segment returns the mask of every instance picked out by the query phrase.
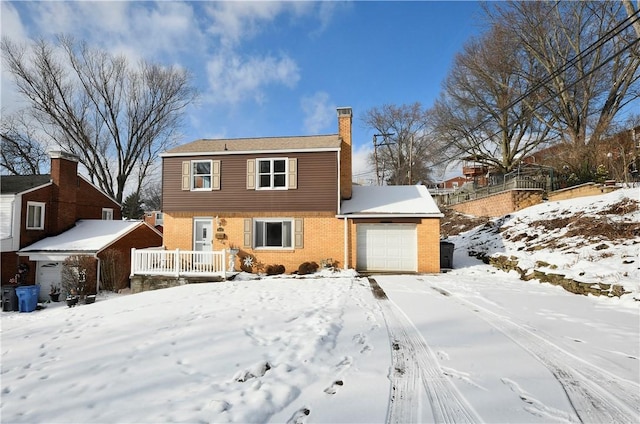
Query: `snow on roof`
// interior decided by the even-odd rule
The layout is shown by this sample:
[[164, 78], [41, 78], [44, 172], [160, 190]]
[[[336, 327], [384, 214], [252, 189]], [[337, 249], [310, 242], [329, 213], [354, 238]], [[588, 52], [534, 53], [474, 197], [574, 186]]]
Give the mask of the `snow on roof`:
[[140, 225], [145, 225], [142, 221], [98, 220], [79, 220], [74, 227], [56, 236], [48, 237], [20, 250], [20, 252], [85, 252], [96, 253], [128, 233]]
[[441, 217], [443, 216], [438, 207], [425, 186], [421, 185], [407, 185], [405, 186], [353, 186], [352, 191], [352, 198], [343, 202], [341, 208], [341, 215], [369, 215], [373, 216], [380, 215], [388, 216], [392, 215], [411, 216], [430, 216]]

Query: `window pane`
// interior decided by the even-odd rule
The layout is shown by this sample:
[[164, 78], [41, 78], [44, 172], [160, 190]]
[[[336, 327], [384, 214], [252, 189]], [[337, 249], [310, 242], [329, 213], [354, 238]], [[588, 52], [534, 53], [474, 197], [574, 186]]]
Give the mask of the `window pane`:
[[274, 172], [285, 172], [285, 161], [283, 160], [275, 160], [274, 163]]
[[271, 185], [271, 180], [270, 175], [261, 175], [259, 179], [259, 186], [262, 187], [270, 187]]
[[28, 206], [28, 213], [27, 226], [30, 227], [34, 227], [34, 221], [35, 207], [33, 206]]
[[255, 229], [255, 247], [260, 247], [264, 246], [264, 223], [262, 222], [256, 222]]
[[286, 180], [285, 175], [274, 175], [274, 187], [283, 187], [285, 186], [285, 182]]
[[35, 205], [29, 205], [27, 213], [27, 228], [40, 228], [42, 221], [42, 207]]
[[194, 174], [201, 174], [199, 175], [206, 174], [210, 174], [210, 167], [211, 163], [209, 162], [195, 162], [194, 165]]
[[265, 222], [266, 232], [266, 246], [282, 247], [282, 223], [276, 222]]
[[211, 188], [211, 177], [208, 175], [200, 178], [202, 178], [202, 187], [200, 188]]
[[292, 247], [292, 236], [291, 238], [292, 230], [292, 222], [290, 221], [284, 221], [282, 224], [283, 229], [282, 232], [282, 247]]
[[270, 162], [268, 161], [260, 161], [259, 164], [259, 173], [270, 173]]

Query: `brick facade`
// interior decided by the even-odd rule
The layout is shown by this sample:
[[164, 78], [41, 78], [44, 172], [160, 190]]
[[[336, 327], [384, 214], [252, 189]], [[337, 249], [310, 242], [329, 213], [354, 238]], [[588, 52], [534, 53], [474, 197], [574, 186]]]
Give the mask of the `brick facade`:
[[[316, 261], [319, 265], [322, 260], [331, 259], [338, 262], [339, 267], [343, 265], [343, 252], [342, 245], [337, 240], [343, 240], [343, 220], [336, 219], [334, 214], [326, 213], [277, 212], [272, 213], [240, 213], [220, 215], [217, 218], [225, 238], [221, 239], [213, 238], [213, 250], [229, 249], [232, 245], [240, 249], [239, 257], [251, 253], [257, 261], [265, 265], [284, 264], [287, 274], [295, 271], [301, 263], [309, 261]], [[244, 223], [246, 218], [303, 218], [303, 247], [294, 249], [251, 249], [243, 246], [244, 230]], [[213, 231], [217, 230], [215, 214], [191, 213], [164, 213], [164, 233], [165, 247], [169, 250], [179, 249], [184, 250], [193, 250], [193, 226], [194, 218], [211, 218], [213, 222]], [[236, 269], [240, 268], [239, 260], [236, 264]]]

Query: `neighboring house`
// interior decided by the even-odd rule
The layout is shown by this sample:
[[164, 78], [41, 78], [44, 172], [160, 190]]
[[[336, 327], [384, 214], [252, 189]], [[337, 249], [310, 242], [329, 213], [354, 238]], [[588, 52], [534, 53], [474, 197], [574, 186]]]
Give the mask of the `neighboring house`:
[[60, 285], [62, 264], [65, 259], [71, 256], [78, 255], [89, 256], [97, 260], [96, 279], [99, 283], [103, 264], [109, 260], [109, 251], [117, 251], [119, 256], [117, 268], [125, 271], [119, 273], [118, 281], [112, 282], [115, 288], [123, 288], [127, 286], [131, 259], [131, 247], [140, 248], [158, 246], [162, 245], [162, 235], [156, 230], [143, 221], [85, 220], [79, 220], [74, 227], [59, 235], [46, 238], [20, 250], [17, 254], [23, 257], [28, 257], [31, 262], [37, 263], [38, 273], [36, 279], [41, 286], [41, 297], [49, 292], [50, 284]]
[[153, 227], [162, 234], [163, 230], [163, 215], [161, 211], [149, 211], [144, 214], [143, 219], [146, 223]]
[[369, 271], [439, 272], [439, 231], [441, 214], [425, 187], [417, 186], [352, 187], [351, 108], [338, 108], [338, 134], [312, 136], [199, 140], [177, 147], [163, 154], [163, 204], [164, 244], [167, 249], [196, 250], [220, 250], [235, 247], [240, 249], [239, 256], [266, 265], [284, 264], [287, 273], [295, 271], [301, 263], [308, 261], [320, 262], [329, 260], [341, 267]]
[[[63, 152], [51, 152], [51, 171], [50, 175], [4, 176], [0, 177], [1, 284], [6, 284], [16, 276], [19, 264], [29, 269], [22, 284], [49, 284], [60, 280], [60, 260], [52, 261], [44, 258], [31, 260], [28, 255], [19, 256], [18, 252], [42, 240], [60, 235], [73, 228], [78, 220], [121, 220], [121, 205], [83, 177], [77, 173], [78, 163], [77, 157]], [[146, 241], [140, 245], [136, 243], [130, 247], [153, 246]], [[156, 236], [152, 240], [158, 245]]]

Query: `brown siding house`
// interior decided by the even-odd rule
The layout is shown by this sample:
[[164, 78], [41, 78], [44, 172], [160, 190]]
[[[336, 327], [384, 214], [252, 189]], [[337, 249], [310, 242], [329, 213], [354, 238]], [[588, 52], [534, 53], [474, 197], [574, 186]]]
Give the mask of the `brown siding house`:
[[[412, 186], [386, 187], [374, 194], [366, 188], [352, 187], [351, 163], [352, 149], [352, 108], [338, 108], [338, 133], [329, 135], [232, 139], [201, 139], [172, 149], [163, 154], [163, 220], [164, 248], [171, 250], [219, 250], [236, 248], [240, 250], [236, 269], [247, 258], [260, 265], [284, 265], [287, 273], [296, 271], [301, 263], [311, 261], [367, 271], [439, 272], [439, 220], [442, 215], [426, 189], [416, 189]], [[373, 206], [364, 206], [369, 195], [375, 195], [383, 203]], [[398, 210], [396, 200], [403, 204]]]

